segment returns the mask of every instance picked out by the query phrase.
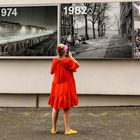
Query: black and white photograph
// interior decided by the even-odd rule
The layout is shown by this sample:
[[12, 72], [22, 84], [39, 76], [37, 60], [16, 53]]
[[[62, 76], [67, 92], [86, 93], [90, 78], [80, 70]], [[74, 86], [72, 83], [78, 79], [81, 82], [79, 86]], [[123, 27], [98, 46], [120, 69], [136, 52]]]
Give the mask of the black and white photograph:
[[26, 6], [20, 7], [16, 6], [8, 7], [0, 7], [0, 56], [53, 56], [57, 54], [55, 52], [58, 39], [57, 38], [57, 27], [58, 29], [57, 22], [58, 17], [57, 14], [58, 7], [57, 5], [53, 5], [39, 6], [35, 5], [37, 6]]
[[134, 10], [134, 58], [139, 59], [140, 57], [140, 2], [136, 1], [138, 2], [134, 2], [133, 4]]
[[132, 38], [132, 2], [100, 2], [96, 3], [76, 3], [62, 4], [61, 7], [61, 42], [68, 45], [69, 46], [69, 50], [71, 51], [75, 58], [96, 59], [105, 59], [114, 59], [118, 58], [123, 59], [132, 58], [132, 51], [133, 47]]

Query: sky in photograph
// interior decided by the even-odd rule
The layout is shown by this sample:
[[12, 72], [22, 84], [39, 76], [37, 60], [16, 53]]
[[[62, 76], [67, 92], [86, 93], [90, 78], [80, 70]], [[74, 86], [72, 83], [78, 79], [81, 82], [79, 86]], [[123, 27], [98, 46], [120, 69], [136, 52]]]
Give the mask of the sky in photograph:
[[[106, 10], [106, 16], [110, 17], [109, 18], [109, 20], [107, 22], [107, 26], [109, 27], [108, 30], [117, 30], [117, 25], [115, 23], [115, 16], [118, 18], [120, 18], [120, 3], [109, 3], [109, 7], [110, 6], [108, 10]], [[83, 20], [77, 21], [76, 25], [75, 23], [75, 28], [78, 28], [76, 27], [81, 28], [85, 26], [84, 18]], [[88, 21], [88, 27], [91, 28], [92, 28], [92, 26], [91, 22]]]
[[9, 16], [5, 16], [5, 17], [0, 16], [0, 20], [6, 21], [10, 22], [19, 23], [23, 25], [31, 25], [35, 26], [44, 27], [50, 30], [51, 29], [53, 28], [55, 31], [57, 28], [57, 6], [37, 6], [31, 7], [27, 6], [29, 7], [17, 7], [17, 16], [12, 16], [14, 15]]
[[120, 22], [120, 3], [109, 3], [110, 7], [106, 12], [106, 15], [109, 16], [109, 20], [107, 22], [109, 28], [107, 29], [110, 30], [117, 30], [117, 24], [116, 20], [117, 18]]
[[136, 2], [138, 3], [135, 3], [133, 4], [136, 11], [137, 10], [138, 13], [135, 13], [134, 11], [134, 27], [135, 29], [140, 28], [140, 3]]

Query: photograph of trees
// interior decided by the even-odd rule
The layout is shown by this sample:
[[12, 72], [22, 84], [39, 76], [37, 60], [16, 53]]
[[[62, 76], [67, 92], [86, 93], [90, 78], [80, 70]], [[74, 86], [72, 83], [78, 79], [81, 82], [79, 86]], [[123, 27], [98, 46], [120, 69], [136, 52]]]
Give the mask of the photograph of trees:
[[132, 58], [132, 7], [132, 3], [130, 2], [119, 2], [115, 3], [111, 2], [99, 2], [97, 3], [76, 3], [62, 4], [61, 7], [61, 42], [66, 44], [68, 45], [70, 50], [76, 58], [85, 58], [89, 59], [104, 58]]

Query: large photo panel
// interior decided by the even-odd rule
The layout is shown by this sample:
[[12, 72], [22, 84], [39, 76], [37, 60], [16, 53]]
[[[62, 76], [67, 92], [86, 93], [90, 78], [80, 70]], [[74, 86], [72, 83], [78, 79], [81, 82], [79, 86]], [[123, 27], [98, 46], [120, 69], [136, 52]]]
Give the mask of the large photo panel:
[[48, 56], [52, 56], [56, 55], [55, 51], [56, 49], [58, 38], [58, 6], [56, 5], [47, 5], [45, 6], [30, 6], [4, 7], [0, 6], [0, 56]]
[[140, 59], [140, 1], [135, 2], [133, 3], [134, 13], [134, 58], [136, 59]]
[[61, 7], [61, 42], [68, 45], [70, 50], [73, 54], [75, 58], [97, 59], [101, 58], [102, 59], [119, 59], [127, 59], [132, 58], [132, 45], [133, 47], [132, 38], [132, 29], [133, 31], [132, 24], [132, 3], [130, 2], [116, 2], [118, 3], [110, 2], [100, 2], [96, 3], [76, 3], [62, 4]]

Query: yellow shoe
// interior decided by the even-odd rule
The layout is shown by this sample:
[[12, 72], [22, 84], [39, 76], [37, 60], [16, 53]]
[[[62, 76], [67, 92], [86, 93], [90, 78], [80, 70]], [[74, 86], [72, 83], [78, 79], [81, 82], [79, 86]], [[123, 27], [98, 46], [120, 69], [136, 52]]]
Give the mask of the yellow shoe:
[[51, 130], [51, 134], [56, 134], [57, 132], [57, 130], [51, 129], [50, 132]]
[[65, 135], [71, 135], [79, 133], [75, 130], [70, 129], [69, 131], [65, 132]]

